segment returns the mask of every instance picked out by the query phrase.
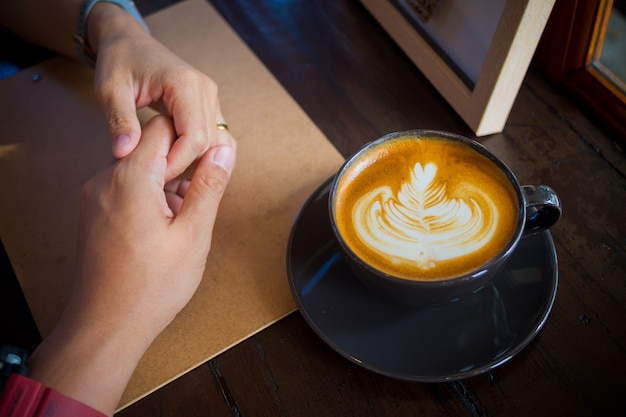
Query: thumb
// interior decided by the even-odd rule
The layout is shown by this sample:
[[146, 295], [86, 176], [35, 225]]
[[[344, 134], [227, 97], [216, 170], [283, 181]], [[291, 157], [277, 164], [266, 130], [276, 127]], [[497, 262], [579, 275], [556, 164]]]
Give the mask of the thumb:
[[181, 210], [176, 220], [188, 223], [196, 230], [202, 230], [201, 236], [211, 236], [207, 231], [212, 231], [217, 213], [219, 204], [229, 181], [235, 164], [236, 156], [235, 148], [225, 145], [218, 145], [209, 149], [199, 162], [183, 202]]
[[122, 91], [118, 90], [114, 93], [101, 95], [101, 100], [104, 113], [108, 123], [109, 132], [112, 142], [112, 152], [115, 157], [119, 159], [129, 155], [136, 147], [141, 135], [141, 126], [137, 116], [136, 105], [132, 91]]

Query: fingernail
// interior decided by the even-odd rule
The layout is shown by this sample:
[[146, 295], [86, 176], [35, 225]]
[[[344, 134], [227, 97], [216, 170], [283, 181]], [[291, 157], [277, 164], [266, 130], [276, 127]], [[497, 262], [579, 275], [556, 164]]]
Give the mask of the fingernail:
[[116, 149], [125, 147], [129, 142], [130, 144], [130, 137], [127, 135], [121, 135], [116, 137], [113, 141], [113, 148]]
[[212, 162], [217, 165], [221, 167], [230, 175], [234, 167], [235, 161], [235, 153], [234, 149], [229, 146], [225, 145], [219, 145], [216, 149], [212, 156]]

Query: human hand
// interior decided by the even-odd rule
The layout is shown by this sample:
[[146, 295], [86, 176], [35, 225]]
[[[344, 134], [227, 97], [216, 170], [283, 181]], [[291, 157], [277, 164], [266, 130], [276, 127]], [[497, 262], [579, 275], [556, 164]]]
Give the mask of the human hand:
[[184, 61], [143, 30], [136, 21], [115, 5], [101, 3], [94, 10], [90, 19], [90, 38], [98, 52], [95, 73], [95, 91], [107, 119], [113, 144], [113, 155], [118, 158], [124, 157], [134, 150], [141, 135], [141, 128], [135, 110], [149, 105], [161, 112], [173, 116], [177, 140], [169, 152], [166, 177], [168, 181], [180, 175], [190, 163], [201, 156], [209, 147], [219, 144], [232, 144], [230, 135], [218, 135], [216, 124], [225, 122], [219, 104], [217, 85], [208, 77]]
[[[166, 183], [165, 176], [168, 153], [176, 136], [170, 119], [162, 116], [153, 118], [146, 126], [141, 140], [133, 153], [91, 180], [84, 189], [79, 245], [78, 284], [76, 288], [80, 295], [75, 302], [83, 317], [87, 312], [96, 315], [96, 319], [140, 323], [142, 328], [160, 332], [187, 302], [200, 282], [211, 243], [212, 231], [219, 203], [234, 164], [234, 148], [224, 144], [212, 147], [199, 162], [191, 181], [177, 179]], [[219, 134], [230, 136], [228, 132], [223, 131]]]
[[[168, 153], [175, 139], [174, 127], [169, 117], [157, 116], [146, 125], [135, 151], [89, 181], [83, 190], [78, 245], [76, 280], [68, 303], [58, 324], [31, 357], [32, 377], [51, 387], [100, 411], [111, 414], [140, 358], [153, 340], [188, 302], [201, 281], [212, 239], [212, 232], [219, 205], [235, 162], [235, 146], [220, 145], [210, 148], [198, 163], [191, 181], [179, 180], [166, 185], [165, 178]], [[219, 135], [230, 135], [225, 131], [220, 131]], [[235, 143], [231, 137], [223, 141]]]

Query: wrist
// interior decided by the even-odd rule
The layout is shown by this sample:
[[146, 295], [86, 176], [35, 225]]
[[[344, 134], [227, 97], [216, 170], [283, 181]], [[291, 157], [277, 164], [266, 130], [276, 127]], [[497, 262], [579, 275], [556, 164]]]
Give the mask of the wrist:
[[27, 376], [28, 371], [23, 363], [27, 355], [19, 349], [12, 346], [5, 345], [0, 347], [0, 369], [2, 373], [0, 396], [0, 417], [23, 417], [38, 416], [59, 417], [106, 417], [102, 413], [72, 398], [66, 396], [51, 388], [45, 386], [39, 382]]
[[100, 45], [105, 38], [116, 37], [125, 37], [135, 33], [148, 34], [149, 30], [135, 6], [133, 0], [83, 0], [78, 22], [78, 31], [75, 37], [78, 55], [80, 59], [94, 67]]
[[124, 334], [126, 327], [120, 324], [116, 330], [109, 325], [80, 320], [62, 319], [53, 331], [33, 353], [28, 363], [32, 378], [54, 389], [62, 394], [75, 399], [95, 409], [108, 414], [113, 414], [130, 378], [140, 359], [152, 340], [136, 335]]

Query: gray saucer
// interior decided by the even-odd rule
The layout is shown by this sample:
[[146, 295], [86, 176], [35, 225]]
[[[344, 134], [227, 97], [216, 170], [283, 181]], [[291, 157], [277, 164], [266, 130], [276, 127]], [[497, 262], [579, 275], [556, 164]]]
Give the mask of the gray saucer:
[[434, 307], [412, 308], [399, 305], [383, 296], [371, 292], [357, 280], [343, 263], [334, 240], [329, 221], [327, 204], [330, 178], [305, 203], [291, 232], [287, 256], [287, 268], [291, 290], [302, 315], [316, 333], [337, 352], [357, 364], [377, 373], [400, 379], [427, 382], [440, 382], [470, 377], [487, 371], [505, 362], [527, 346], [543, 326], [551, 310], [556, 294], [558, 278], [556, 251], [549, 231], [541, 232], [522, 240], [503, 271], [487, 286], [466, 298]]

